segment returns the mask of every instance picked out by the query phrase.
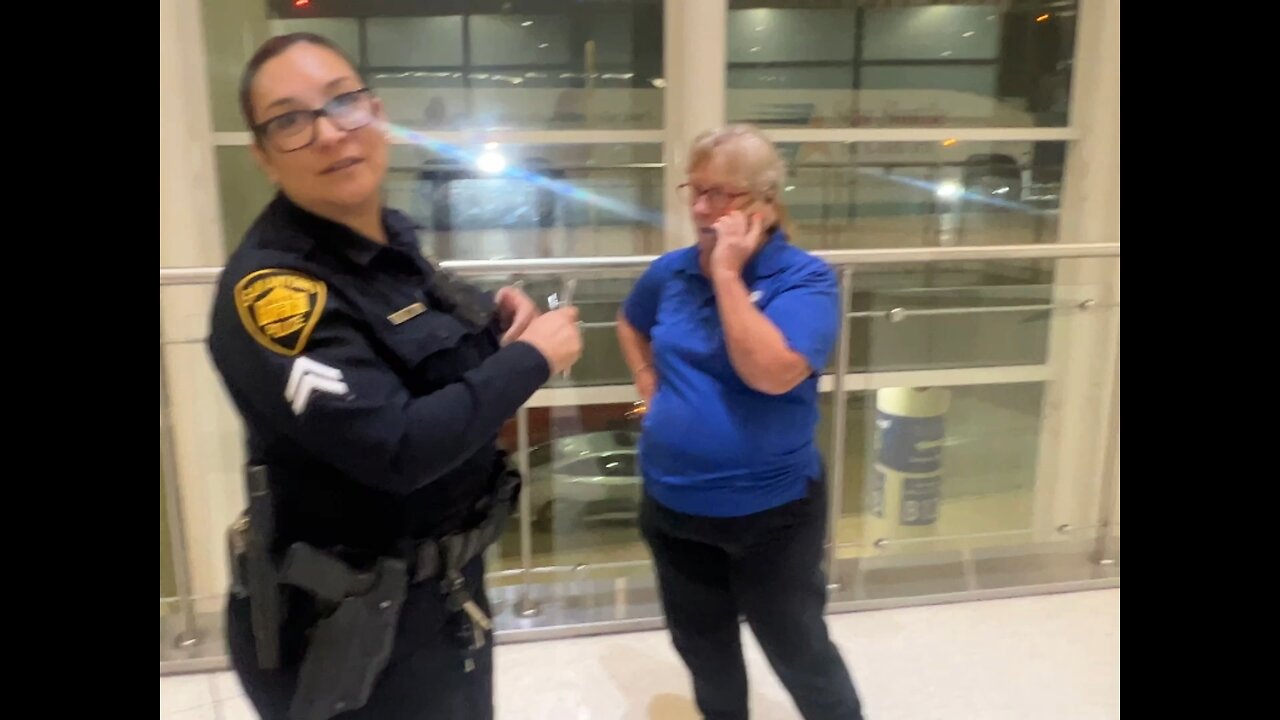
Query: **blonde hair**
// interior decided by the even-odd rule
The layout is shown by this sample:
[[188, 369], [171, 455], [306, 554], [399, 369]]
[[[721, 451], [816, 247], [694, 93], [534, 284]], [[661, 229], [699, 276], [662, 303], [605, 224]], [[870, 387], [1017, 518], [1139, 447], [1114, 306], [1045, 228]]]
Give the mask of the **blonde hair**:
[[786, 167], [775, 145], [756, 127], [748, 124], [733, 124], [726, 127], [704, 131], [695, 138], [689, 151], [687, 170], [692, 172], [705, 165], [715, 156], [724, 162], [729, 173], [743, 182], [747, 189], [776, 206], [780, 224], [787, 220], [786, 208], [781, 202], [780, 193], [786, 179]]

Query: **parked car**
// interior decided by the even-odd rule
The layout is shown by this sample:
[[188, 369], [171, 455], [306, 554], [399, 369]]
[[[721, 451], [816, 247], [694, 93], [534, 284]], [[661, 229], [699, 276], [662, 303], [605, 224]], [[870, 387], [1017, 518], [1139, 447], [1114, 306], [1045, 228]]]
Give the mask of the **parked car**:
[[572, 524], [588, 517], [629, 518], [637, 516], [642, 495], [642, 480], [637, 449], [640, 434], [632, 431], [616, 430], [572, 435], [535, 446], [530, 449], [530, 476], [523, 490], [530, 494], [530, 506], [534, 511], [534, 525], [545, 532], [557, 524]]

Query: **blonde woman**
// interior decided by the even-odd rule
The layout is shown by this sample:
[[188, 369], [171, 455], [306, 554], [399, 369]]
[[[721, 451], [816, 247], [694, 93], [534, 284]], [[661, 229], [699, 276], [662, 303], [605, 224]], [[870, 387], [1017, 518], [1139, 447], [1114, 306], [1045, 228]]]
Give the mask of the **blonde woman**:
[[740, 642], [739, 617], [744, 617], [805, 719], [861, 719], [860, 703], [848, 671], [827, 632], [823, 614], [826, 597], [822, 563], [827, 501], [823, 464], [815, 443], [818, 375], [826, 363], [839, 333], [840, 313], [836, 279], [827, 264], [788, 242], [780, 197], [785, 168], [773, 144], [752, 127], [734, 126], [701, 134], [690, 152], [687, 180], [681, 186], [699, 237], [695, 245], [659, 257], [637, 282], [619, 313], [618, 339], [640, 395], [648, 404], [640, 445], [645, 491], [640, 524], [655, 561], [662, 600], [674, 644], [691, 672], [697, 703], [708, 720], [748, 718], [747, 680]]

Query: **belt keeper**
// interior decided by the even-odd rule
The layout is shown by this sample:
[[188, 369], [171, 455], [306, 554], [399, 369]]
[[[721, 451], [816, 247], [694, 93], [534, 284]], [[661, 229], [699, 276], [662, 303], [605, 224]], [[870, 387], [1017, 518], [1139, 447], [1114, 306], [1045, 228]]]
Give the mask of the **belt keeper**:
[[452, 598], [461, 595], [467, 595], [464, 589], [465, 583], [463, 576], [454, 568], [450, 568], [446, 571], [444, 579], [441, 583], [441, 589], [442, 593]]

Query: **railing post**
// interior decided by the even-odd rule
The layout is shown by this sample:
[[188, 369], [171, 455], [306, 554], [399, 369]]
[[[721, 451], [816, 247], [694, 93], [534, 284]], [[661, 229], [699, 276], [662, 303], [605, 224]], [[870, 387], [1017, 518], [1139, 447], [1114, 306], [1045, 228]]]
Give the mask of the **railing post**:
[[1099, 529], [1096, 548], [1095, 561], [1100, 565], [1106, 566], [1115, 564], [1116, 554], [1112, 542], [1112, 534], [1117, 523], [1116, 518], [1120, 476], [1120, 355], [1117, 348], [1113, 371], [1112, 392], [1109, 403], [1102, 480], [1100, 490], [1100, 502]]
[[[533, 563], [532, 552], [532, 503], [530, 489], [526, 487], [519, 497], [520, 515], [521, 589], [515, 612], [522, 617], [533, 617], [539, 615], [539, 609], [530, 596], [530, 575]], [[522, 480], [527, 484], [530, 480], [528, 410], [527, 406], [521, 406], [517, 412], [517, 458]]]
[[160, 460], [162, 471], [162, 479], [165, 483], [166, 512], [170, 533], [170, 545], [174, 559], [175, 582], [182, 621], [182, 628], [175, 639], [175, 646], [185, 648], [197, 646], [201, 639], [197, 630], [191, 585], [185, 521], [181, 501], [172, 431], [171, 412], [163, 347], [163, 335], [161, 335], [160, 373]]
[[840, 325], [834, 389], [832, 401], [834, 414], [830, 446], [832, 455], [828, 492], [829, 496], [829, 514], [826, 539], [827, 545], [826, 570], [829, 591], [839, 591], [843, 586], [838, 570], [836, 555], [838, 526], [842, 513], [847, 437], [847, 402], [846, 377], [848, 373], [851, 338], [850, 315], [851, 311], [853, 268], [847, 267], [840, 270], [839, 280], [840, 294], [839, 309]]

